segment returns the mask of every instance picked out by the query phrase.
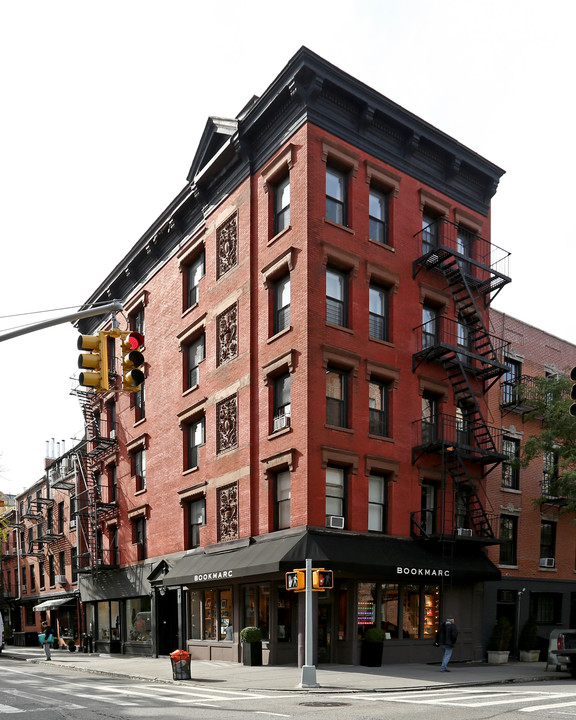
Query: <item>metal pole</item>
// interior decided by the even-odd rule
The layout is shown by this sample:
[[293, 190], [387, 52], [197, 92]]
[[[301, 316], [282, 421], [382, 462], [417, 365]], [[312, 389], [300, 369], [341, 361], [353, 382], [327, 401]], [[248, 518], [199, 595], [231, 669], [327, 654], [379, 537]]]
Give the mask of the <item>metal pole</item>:
[[53, 319], [31, 324], [0, 335], [0, 342], [7, 340], [50, 327], [70, 321], [71, 322], [87, 317], [93, 317], [105, 314], [108, 312], [120, 311], [124, 308], [120, 301], [114, 301], [97, 309], [93, 308], [68, 314], [59, 318]]
[[305, 597], [305, 662], [302, 671], [300, 687], [305, 688], [319, 687], [316, 678], [316, 668], [313, 662], [313, 607], [312, 602], [313, 598], [312, 593], [312, 559], [306, 559], [306, 567], [305, 572], [306, 576]]

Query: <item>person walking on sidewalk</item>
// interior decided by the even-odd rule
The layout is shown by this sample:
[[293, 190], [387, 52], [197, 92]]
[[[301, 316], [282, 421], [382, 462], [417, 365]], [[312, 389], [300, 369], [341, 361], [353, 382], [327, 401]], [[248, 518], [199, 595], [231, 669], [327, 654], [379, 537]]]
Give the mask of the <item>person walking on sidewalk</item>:
[[54, 630], [50, 624], [46, 620], [42, 624], [42, 629], [44, 634], [44, 638], [43, 647], [45, 652], [46, 660], [51, 660], [51, 648], [54, 641]]
[[458, 630], [453, 617], [448, 617], [445, 622], [442, 623], [436, 635], [435, 645], [443, 648], [443, 656], [440, 670], [443, 672], [450, 672], [447, 666], [451, 658], [452, 654], [458, 635]]

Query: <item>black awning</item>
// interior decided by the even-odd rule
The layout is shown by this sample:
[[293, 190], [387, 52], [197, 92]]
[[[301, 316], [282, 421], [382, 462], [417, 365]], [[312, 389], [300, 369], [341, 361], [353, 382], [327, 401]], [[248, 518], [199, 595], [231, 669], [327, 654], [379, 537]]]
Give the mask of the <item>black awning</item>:
[[196, 551], [180, 559], [164, 577], [164, 585], [190, 585], [209, 582], [228, 581], [237, 578], [284, 572], [305, 567], [305, 559], [311, 558], [315, 567], [325, 567], [360, 579], [378, 577], [392, 581], [408, 580], [434, 583], [440, 579], [458, 582], [476, 582], [501, 579], [500, 572], [478, 546], [471, 544], [461, 547], [451, 545], [449, 553], [443, 552], [441, 545], [391, 537], [332, 533], [319, 531], [308, 531], [294, 535], [286, 535], [276, 538], [257, 539], [248, 546], [221, 552]]

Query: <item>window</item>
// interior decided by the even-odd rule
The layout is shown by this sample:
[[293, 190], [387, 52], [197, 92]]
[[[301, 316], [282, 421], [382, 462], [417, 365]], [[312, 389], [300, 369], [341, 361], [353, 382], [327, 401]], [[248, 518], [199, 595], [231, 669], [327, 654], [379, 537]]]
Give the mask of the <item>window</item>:
[[[221, 589], [209, 589], [190, 592], [190, 617], [191, 621], [190, 636], [193, 640], [233, 641], [233, 631], [232, 620], [234, 616], [233, 595], [231, 587]], [[256, 617], [253, 624], [263, 627], [259, 623], [260, 618]]]
[[277, 473], [274, 479], [275, 501], [275, 518], [274, 527], [276, 531], [290, 527], [291, 486], [291, 478], [289, 470], [284, 470]]
[[65, 510], [64, 501], [59, 502], [57, 507], [58, 525], [58, 534], [64, 534], [65, 516]]
[[109, 542], [110, 554], [109, 563], [113, 566], [119, 565], [119, 550], [118, 529], [118, 525], [112, 525], [109, 529]]
[[185, 469], [191, 469], [199, 466], [199, 449], [205, 442], [205, 419], [203, 416], [185, 426], [186, 440], [186, 448]]
[[327, 268], [326, 273], [326, 321], [330, 323], [344, 327], [348, 327], [348, 275], [333, 268]]
[[388, 308], [389, 294], [387, 290], [379, 286], [371, 284], [369, 290], [369, 337], [384, 341], [388, 341]]
[[499, 564], [504, 565], [517, 565], [517, 547], [518, 525], [518, 518], [514, 516], [501, 515], [500, 520], [500, 551]]
[[274, 189], [274, 235], [280, 233], [290, 225], [290, 179], [288, 175], [277, 184]]
[[205, 336], [203, 332], [202, 334], [185, 347], [185, 360], [186, 366], [185, 370], [186, 376], [185, 389], [187, 390], [199, 385], [199, 368], [200, 364], [205, 358]]
[[382, 628], [393, 639], [405, 639], [434, 638], [439, 627], [440, 609], [440, 587], [435, 585], [400, 584], [390, 583], [383, 584], [368, 583], [359, 583], [357, 602], [357, 637], [363, 637], [367, 629], [374, 626]]
[[54, 520], [53, 507], [48, 507], [46, 517], [47, 535], [52, 535], [54, 531], [53, 522]]
[[475, 234], [471, 231], [461, 226], [458, 226], [457, 235], [457, 251], [461, 256], [458, 260], [458, 264], [462, 272], [471, 273], [471, 265], [468, 259], [472, 257], [472, 251]]
[[520, 440], [505, 436], [503, 439], [503, 452], [507, 457], [502, 466], [502, 488], [519, 489], [519, 469], [518, 464], [520, 456]]
[[193, 306], [198, 302], [199, 288], [199, 283], [205, 272], [205, 255], [203, 250], [197, 257], [193, 259], [191, 263], [186, 268], [186, 272], [185, 276], [186, 280], [186, 295], [185, 310]]
[[326, 169], [326, 218], [341, 225], [347, 225], [348, 220], [347, 205], [348, 178], [346, 173], [328, 165]]
[[557, 625], [562, 623], [562, 593], [542, 592], [530, 592], [530, 613], [536, 620], [539, 625]]
[[146, 559], [147, 555], [146, 521], [146, 517], [142, 516], [136, 518], [132, 521], [133, 525], [132, 529], [133, 535], [133, 544], [135, 544], [137, 549], [137, 560], [141, 560]]
[[375, 474], [370, 474], [369, 479], [368, 525], [368, 531], [377, 532], [381, 533], [386, 532], [386, 482], [384, 476]]
[[470, 348], [470, 328], [462, 318], [459, 318], [457, 322], [457, 345], [461, 352], [458, 352], [458, 357], [462, 363], [469, 364], [469, 359], [468, 352]]
[[116, 438], [116, 404], [114, 401], [107, 403], [105, 407], [106, 411], [107, 437], [112, 439]]
[[334, 426], [348, 428], [348, 372], [335, 368], [329, 366], [326, 371], [326, 424]]
[[436, 485], [429, 483], [422, 483], [421, 490], [421, 524], [422, 530], [425, 535], [433, 535], [436, 531], [436, 498], [437, 494]]
[[385, 437], [389, 436], [389, 400], [390, 384], [376, 380], [372, 380], [369, 384], [369, 433], [373, 435], [381, 436]]
[[437, 344], [438, 328], [438, 313], [437, 309], [425, 304], [423, 307], [422, 320], [422, 349], [427, 349], [433, 347]]
[[383, 244], [388, 244], [388, 212], [389, 194], [372, 187], [371, 186], [369, 194], [369, 238]]
[[108, 502], [112, 503], [117, 502], [118, 498], [117, 473], [117, 466], [113, 464], [108, 467], [108, 479], [109, 495]]
[[138, 422], [144, 419], [146, 410], [145, 405], [145, 394], [146, 390], [144, 384], [142, 384], [139, 390], [133, 394], [134, 400], [135, 417], [135, 421]]
[[345, 517], [345, 491], [346, 471], [342, 468], [328, 466], [326, 469], [326, 515], [328, 519], [333, 516], [340, 517]]
[[145, 334], [145, 319], [144, 308], [140, 307], [137, 311], [130, 315], [129, 320], [130, 330], [137, 332], [144, 336]]
[[290, 275], [288, 274], [273, 283], [272, 289], [273, 293], [273, 334], [276, 334], [290, 327], [290, 310], [291, 294]]
[[425, 392], [422, 397], [422, 441], [425, 445], [433, 442], [437, 440], [438, 434], [439, 406], [439, 402], [438, 397]]
[[55, 559], [53, 555], [49, 555], [48, 561], [49, 567], [49, 585], [54, 587], [55, 583]]
[[439, 241], [439, 227], [440, 223], [437, 217], [436, 217], [426, 212], [423, 214], [422, 227], [422, 251], [423, 255], [438, 247]]
[[274, 377], [273, 388], [274, 401], [273, 414], [273, 431], [275, 432], [290, 426], [291, 406], [291, 375], [287, 372], [275, 378]]
[[554, 483], [558, 480], [559, 474], [558, 454], [553, 451], [545, 451], [543, 455], [543, 465], [542, 488], [542, 497], [547, 498], [552, 498], [556, 497], [554, 490]]
[[36, 590], [35, 565], [30, 565], [29, 567], [30, 575], [29, 573], [30, 583], [30, 592], [35, 592]]
[[143, 448], [132, 453], [132, 464], [133, 466], [132, 471], [136, 481], [135, 487], [137, 492], [141, 491], [146, 489], [146, 450]]
[[553, 559], [555, 558], [556, 536], [556, 522], [546, 521], [541, 521], [540, 548], [540, 558], [548, 558]]
[[64, 550], [63, 550], [59, 552], [59, 574], [64, 575], [66, 574], [66, 561], [65, 559], [66, 555]]
[[72, 578], [72, 582], [76, 582], [78, 579], [78, 564], [77, 547], [71, 547], [71, 560]]
[[521, 362], [507, 358], [505, 362], [508, 368], [502, 380], [502, 402], [504, 405], [516, 402], [519, 398], [519, 396], [522, 367]]
[[200, 527], [205, 525], [206, 519], [205, 498], [200, 498], [191, 501], [186, 505], [187, 519], [187, 528], [186, 549], [191, 549], [200, 546]]

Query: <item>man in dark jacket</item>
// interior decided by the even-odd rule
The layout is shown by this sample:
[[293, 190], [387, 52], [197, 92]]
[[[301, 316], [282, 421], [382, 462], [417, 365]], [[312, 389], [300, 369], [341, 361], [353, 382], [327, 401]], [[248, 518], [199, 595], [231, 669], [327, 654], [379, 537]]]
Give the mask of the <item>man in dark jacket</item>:
[[441, 672], [449, 672], [447, 665], [451, 658], [452, 652], [458, 636], [458, 630], [455, 624], [455, 619], [452, 617], [448, 617], [444, 623], [442, 623], [437, 633], [436, 638], [435, 645], [443, 647], [443, 657], [441, 665]]

